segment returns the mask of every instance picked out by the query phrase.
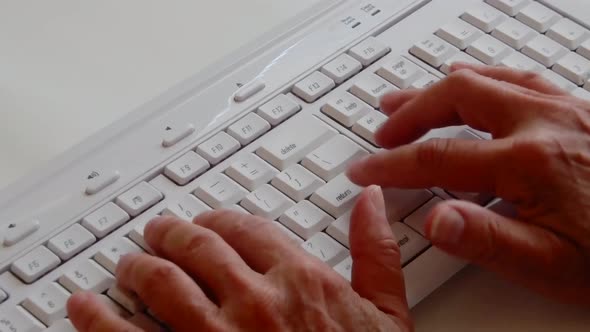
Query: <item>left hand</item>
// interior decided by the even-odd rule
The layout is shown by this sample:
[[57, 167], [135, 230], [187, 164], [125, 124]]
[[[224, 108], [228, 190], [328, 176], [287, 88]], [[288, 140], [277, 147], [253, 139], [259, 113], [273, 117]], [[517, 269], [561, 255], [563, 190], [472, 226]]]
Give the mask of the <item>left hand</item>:
[[[300, 248], [270, 222], [261, 218], [230, 211], [209, 212], [197, 217], [193, 224], [167, 217], [155, 219], [146, 226], [145, 239], [159, 257], [142, 254], [125, 256], [119, 262], [116, 273], [119, 285], [136, 293], [155, 315], [175, 331], [225, 331], [232, 330], [269, 331], [336, 330], [409, 331], [413, 329], [405, 296], [404, 282], [400, 264], [400, 252], [387, 221], [382, 193], [378, 187], [370, 187], [361, 195], [353, 212], [351, 223], [351, 254], [354, 261], [351, 284], [326, 265]], [[111, 311], [92, 294], [80, 293], [71, 297], [68, 303], [69, 315], [76, 328], [81, 331], [142, 331]]]

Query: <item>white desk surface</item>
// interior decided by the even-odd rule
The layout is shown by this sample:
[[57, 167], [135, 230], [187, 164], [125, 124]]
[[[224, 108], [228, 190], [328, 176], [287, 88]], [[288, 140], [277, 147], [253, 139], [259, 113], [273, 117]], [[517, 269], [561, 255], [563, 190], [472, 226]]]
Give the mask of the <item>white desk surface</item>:
[[[107, 0], [84, 2], [71, 0], [38, 1], [26, 0], [12, 1], [0, 0], [0, 150], [1, 160], [0, 188], [39, 166], [47, 160], [98, 129], [97, 124], [110, 122], [152, 98], [176, 83], [278, 23], [303, 4], [320, 0], [219, 0], [213, 1]], [[552, 303], [471, 266], [459, 274], [413, 309], [417, 331], [589, 331], [590, 315], [587, 310]], [[264, 20], [250, 19], [265, 14]]]

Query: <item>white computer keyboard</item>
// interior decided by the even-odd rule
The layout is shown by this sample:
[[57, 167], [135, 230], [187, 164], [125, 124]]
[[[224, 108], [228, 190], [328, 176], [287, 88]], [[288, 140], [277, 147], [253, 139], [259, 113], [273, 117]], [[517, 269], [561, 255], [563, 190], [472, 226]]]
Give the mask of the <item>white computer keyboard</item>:
[[[381, 96], [396, 90], [426, 88], [448, 73], [450, 65], [457, 61], [497, 65], [538, 72], [562, 88], [590, 101], [590, 30], [538, 2], [529, 0], [490, 0], [480, 2], [447, 18], [427, 35], [409, 36], [414, 41], [401, 52], [393, 49], [400, 31], [415, 23], [411, 19], [443, 6], [442, 1], [429, 2], [402, 21], [340, 52], [307, 75], [257, 107], [168, 163], [160, 172], [110, 200], [46, 241], [23, 252], [0, 278], [0, 332], [71, 331], [65, 307], [69, 294], [79, 290], [89, 290], [100, 294], [113, 309], [149, 330], [161, 329], [137, 298], [114, 285], [116, 263], [123, 254], [150, 251], [143, 239], [143, 227], [156, 214], [173, 215], [188, 221], [200, 213], [212, 209], [227, 208], [266, 217], [304, 248], [350, 281], [352, 264], [348, 239], [351, 207], [362, 189], [349, 181], [343, 172], [351, 161], [379, 150], [374, 140], [375, 133], [387, 117], [378, 110]], [[437, 202], [453, 197], [468, 200], [494, 208], [502, 205], [487, 194], [451, 193], [436, 188], [412, 190], [387, 189], [388, 218], [400, 244], [410, 303], [414, 304], [460, 269], [464, 263], [444, 259], [423, 236], [424, 217]], [[4, 235], [4, 246], [12, 246], [39, 230], [39, 222], [31, 220], [10, 226]], [[194, 133], [194, 126], [186, 125], [170, 131], [163, 139], [162, 147], [173, 146]], [[429, 137], [456, 137], [479, 140], [487, 135], [465, 128], [433, 132]], [[99, 177], [86, 188], [87, 194], [92, 195], [117, 182], [119, 173]], [[254, 81], [236, 94], [236, 100], [246, 100], [263, 88], [263, 83]]]

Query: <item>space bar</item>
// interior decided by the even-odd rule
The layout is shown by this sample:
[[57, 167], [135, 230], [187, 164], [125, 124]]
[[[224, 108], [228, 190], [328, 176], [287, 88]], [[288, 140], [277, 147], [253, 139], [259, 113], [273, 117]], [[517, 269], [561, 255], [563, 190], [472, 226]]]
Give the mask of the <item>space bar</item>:
[[568, 17], [590, 29], [590, 7], [582, 5], [579, 0], [544, 0], [543, 2], [564, 14]]
[[295, 117], [284, 123], [262, 138], [263, 142], [261, 147], [256, 150], [257, 155], [264, 159], [280, 170], [284, 170], [291, 165], [298, 162], [329, 138], [336, 134], [336, 131], [312, 115], [304, 114], [300, 116]]

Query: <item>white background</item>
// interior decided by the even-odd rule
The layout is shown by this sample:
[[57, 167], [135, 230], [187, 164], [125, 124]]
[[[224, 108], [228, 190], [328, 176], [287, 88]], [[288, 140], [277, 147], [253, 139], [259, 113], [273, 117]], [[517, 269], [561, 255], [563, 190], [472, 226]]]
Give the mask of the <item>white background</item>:
[[[217, 0], [213, 1], [191, 0], [112, 0], [90, 1], [68, 0], [38, 1], [24, 0], [0, 1], [0, 187], [15, 180], [67, 148], [231, 51], [318, 0]], [[468, 268], [414, 309], [417, 331], [587, 331], [590, 324], [590, 314], [584, 310], [552, 303], [475, 268]]]

